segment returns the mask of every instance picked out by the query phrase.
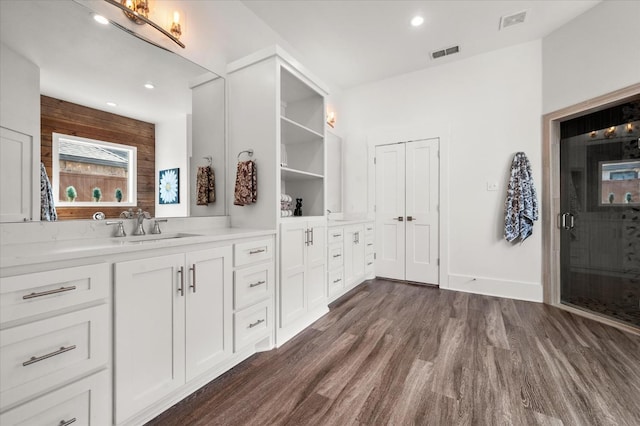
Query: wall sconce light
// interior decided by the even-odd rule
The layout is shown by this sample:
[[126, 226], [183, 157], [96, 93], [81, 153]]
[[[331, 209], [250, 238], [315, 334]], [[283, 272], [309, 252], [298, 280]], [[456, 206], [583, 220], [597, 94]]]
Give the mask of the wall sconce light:
[[171, 23], [170, 31], [173, 36], [177, 39], [179, 39], [182, 34], [182, 32], [180, 22], [180, 14], [178, 11], [174, 11], [173, 14], [173, 19]]
[[606, 138], [610, 138], [616, 136], [616, 128], [617, 127], [613, 126], [604, 131], [604, 137]]
[[633, 125], [632, 123], [627, 123], [626, 128], [627, 133], [633, 133], [634, 130]]
[[590, 137], [593, 138], [595, 138], [597, 135], [597, 131], [591, 131], [590, 133]]
[[170, 26], [170, 30], [168, 31], [161, 26], [149, 19], [149, 0], [103, 0], [108, 3], [122, 10], [126, 17], [137, 24], [142, 25], [147, 24], [160, 32], [182, 48], [185, 48], [184, 43], [180, 42], [179, 38], [182, 34], [182, 29], [179, 22], [180, 16], [178, 12], [174, 12], [174, 18]]
[[334, 128], [336, 121], [336, 117], [335, 112], [331, 111], [328, 111], [327, 116], [327, 124], [332, 128]]

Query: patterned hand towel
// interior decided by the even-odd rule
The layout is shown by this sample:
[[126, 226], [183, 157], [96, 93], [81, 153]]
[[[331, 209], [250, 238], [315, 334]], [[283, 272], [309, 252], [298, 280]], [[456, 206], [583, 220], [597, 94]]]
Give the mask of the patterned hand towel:
[[41, 221], [57, 221], [57, 213], [54, 200], [51, 184], [46, 171], [45, 167], [42, 162], [40, 165], [40, 172], [41, 200]]
[[198, 166], [196, 188], [197, 186], [197, 205], [206, 205], [215, 202], [215, 177], [213, 169], [209, 166], [200, 167]]
[[507, 241], [511, 242], [515, 240], [519, 237], [522, 242], [531, 235], [533, 231], [533, 222], [538, 220], [538, 204], [536, 190], [534, 184], [529, 160], [524, 152], [518, 152], [514, 157], [511, 168], [511, 172], [505, 205], [505, 230], [504, 234]]
[[235, 186], [234, 205], [243, 206], [252, 204], [257, 201], [257, 169], [254, 161], [246, 161], [244, 162], [239, 162], [237, 166], [237, 173]]

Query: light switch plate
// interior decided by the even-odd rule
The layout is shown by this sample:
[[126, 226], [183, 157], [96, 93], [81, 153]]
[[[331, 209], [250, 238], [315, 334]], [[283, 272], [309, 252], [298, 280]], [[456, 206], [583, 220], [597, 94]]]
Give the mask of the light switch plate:
[[487, 191], [497, 191], [498, 189], [498, 183], [494, 181], [488, 181], [487, 184]]

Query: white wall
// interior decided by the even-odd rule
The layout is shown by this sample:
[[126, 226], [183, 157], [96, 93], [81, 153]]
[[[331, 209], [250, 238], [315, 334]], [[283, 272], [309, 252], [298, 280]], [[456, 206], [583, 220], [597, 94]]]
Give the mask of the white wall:
[[[511, 160], [517, 151], [525, 151], [531, 161], [538, 189], [541, 183], [541, 121], [542, 96], [541, 41], [534, 41], [360, 87], [345, 92], [344, 110], [339, 113], [347, 124], [345, 143], [345, 212], [350, 213], [362, 212], [367, 205], [370, 213], [373, 203], [373, 173], [365, 160], [376, 143], [399, 141], [421, 137], [441, 137], [442, 168], [446, 191], [441, 195], [441, 221], [444, 226], [441, 245], [441, 265], [445, 273], [440, 287], [538, 301], [542, 300], [541, 275], [541, 223], [536, 223], [533, 236], [521, 244], [513, 245], [503, 240], [504, 204]], [[487, 182], [498, 182], [498, 191], [487, 191]]]
[[638, 31], [640, 24], [640, 1], [605, 1], [576, 18], [543, 39], [543, 112], [548, 113], [622, 88], [640, 82], [640, 35]]
[[[187, 117], [183, 116], [157, 123], [155, 128], [156, 132], [155, 159], [156, 166], [155, 179], [156, 184], [155, 197], [155, 217], [183, 217], [188, 215], [188, 207], [189, 203], [188, 196], [188, 181], [189, 177], [187, 139]], [[178, 204], [159, 204], [159, 180], [158, 171], [171, 168], [180, 168], [179, 181], [180, 200]]]

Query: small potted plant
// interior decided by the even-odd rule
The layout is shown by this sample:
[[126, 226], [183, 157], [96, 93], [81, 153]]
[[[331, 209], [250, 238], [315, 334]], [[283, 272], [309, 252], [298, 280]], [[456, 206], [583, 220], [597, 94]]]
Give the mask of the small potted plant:
[[116, 188], [115, 191], [115, 198], [117, 202], [121, 202], [123, 197], [123, 193], [121, 189], [122, 188]]
[[100, 201], [102, 197], [102, 193], [100, 188], [99, 187], [95, 187], [92, 192], [92, 197], [95, 202], [99, 202]]
[[73, 202], [74, 202], [77, 197], [77, 192], [74, 186], [68, 186], [65, 191], [68, 201]]
[[613, 204], [615, 198], [615, 194], [612, 192], [610, 193], [609, 194], [608, 199], [610, 204]]

